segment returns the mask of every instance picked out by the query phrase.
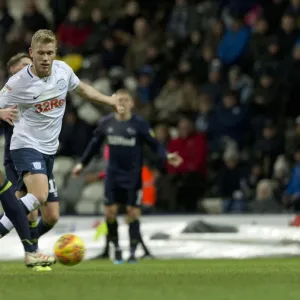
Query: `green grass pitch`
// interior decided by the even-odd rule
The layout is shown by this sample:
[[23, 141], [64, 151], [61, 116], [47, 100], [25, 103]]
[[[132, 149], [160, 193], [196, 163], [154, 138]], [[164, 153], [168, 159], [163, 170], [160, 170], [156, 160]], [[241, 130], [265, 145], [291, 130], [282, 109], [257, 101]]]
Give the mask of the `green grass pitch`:
[[113, 265], [109, 262], [97, 261], [86, 261], [74, 267], [67, 267], [59, 265], [55, 265], [52, 272], [35, 272], [25, 268], [21, 262], [0, 262], [0, 299], [7, 300], [149, 300], [252, 300], [300, 300], [300, 259], [293, 258], [291, 259], [266, 259], [244, 260], [175, 260], [165, 261], [161, 260], [140, 262], [135, 265]]

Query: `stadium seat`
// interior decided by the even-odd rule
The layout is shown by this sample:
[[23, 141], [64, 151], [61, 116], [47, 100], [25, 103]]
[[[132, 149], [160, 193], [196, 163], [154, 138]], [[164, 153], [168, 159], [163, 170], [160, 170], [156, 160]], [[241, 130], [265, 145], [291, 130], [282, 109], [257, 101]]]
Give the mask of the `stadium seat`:
[[53, 169], [53, 174], [54, 172], [55, 177], [62, 176], [64, 176], [70, 173], [72, 168], [74, 164], [74, 160], [73, 159], [69, 157], [60, 156], [56, 158]]
[[103, 206], [104, 184], [101, 182], [96, 182], [90, 184], [84, 188], [80, 202], [78, 203], [76, 208], [78, 213], [87, 214], [98, 214], [103, 212]]

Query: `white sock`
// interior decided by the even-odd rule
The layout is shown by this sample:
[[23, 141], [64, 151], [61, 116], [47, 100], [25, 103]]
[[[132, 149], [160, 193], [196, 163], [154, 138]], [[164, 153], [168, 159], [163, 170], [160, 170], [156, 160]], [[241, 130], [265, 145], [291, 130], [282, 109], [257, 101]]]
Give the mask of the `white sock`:
[[0, 222], [8, 231], [11, 231], [14, 227], [14, 226], [5, 214], [4, 214], [1, 219]]
[[31, 212], [37, 209], [41, 206], [40, 202], [38, 200], [33, 194], [27, 193], [26, 196], [23, 197], [19, 200], [22, 201], [26, 208]]

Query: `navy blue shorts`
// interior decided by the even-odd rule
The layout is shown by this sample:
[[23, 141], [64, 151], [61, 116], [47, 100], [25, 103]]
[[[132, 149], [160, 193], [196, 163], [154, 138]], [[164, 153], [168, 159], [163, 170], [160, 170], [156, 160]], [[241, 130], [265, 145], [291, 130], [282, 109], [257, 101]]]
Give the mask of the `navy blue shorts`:
[[30, 148], [21, 148], [23, 149], [12, 150], [10, 151], [13, 162], [18, 175], [18, 179], [15, 188], [18, 191], [26, 191], [26, 187], [23, 181], [23, 177], [25, 173], [38, 174], [43, 174], [47, 175], [49, 182], [49, 187], [48, 202], [53, 202], [58, 201], [58, 194], [56, 186], [54, 177], [52, 172], [54, 163], [54, 155], [47, 155], [40, 152], [34, 149]]
[[142, 198], [138, 190], [134, 189], [114, 188], [113, 189], [106, 187], [105, 190], [105, 200], [104, 205], [108, 206], [116, 204], [122, 204], [127, 206], [140, 207]]

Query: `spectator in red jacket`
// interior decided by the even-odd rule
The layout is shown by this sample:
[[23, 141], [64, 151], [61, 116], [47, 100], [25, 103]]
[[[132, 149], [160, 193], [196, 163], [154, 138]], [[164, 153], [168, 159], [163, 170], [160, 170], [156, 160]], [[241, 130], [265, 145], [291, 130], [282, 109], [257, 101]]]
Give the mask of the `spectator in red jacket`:
[[172, 181], [176, 184], [178, 189], [176, 195], [176, 210], [182, 210], [186, 212], [196, 212], [197, 208], [197, 201], [201, 195], [204, 187], [204, 181], [206, 177], [207, 165], [207, 142], [204, 134], [196, 132], [194, 122], [189, 118], [184, 116], [179, 120], [178, 127], [178, 131], [179, 135], [178, 138], [171, 140], [168, 144], [167, 148], [169, 152], [177, 152], [183, 159], [183, 163], [179, 166], [175, 168], [169, 165], [168, 166], [168, 173]]
[[57, 34], [58, 34], [58, 39], [62, 53], [62, 54], [75, 53], [81, 53], [83, 49], [82, 48], [86, 42], [88, 37], [91, 33], [91, 27], [86, 21], [81, 19], [80, 15], [80, 11], [78, 7], [73, 7], [70, 11], [66, 20], [59, 26]]

